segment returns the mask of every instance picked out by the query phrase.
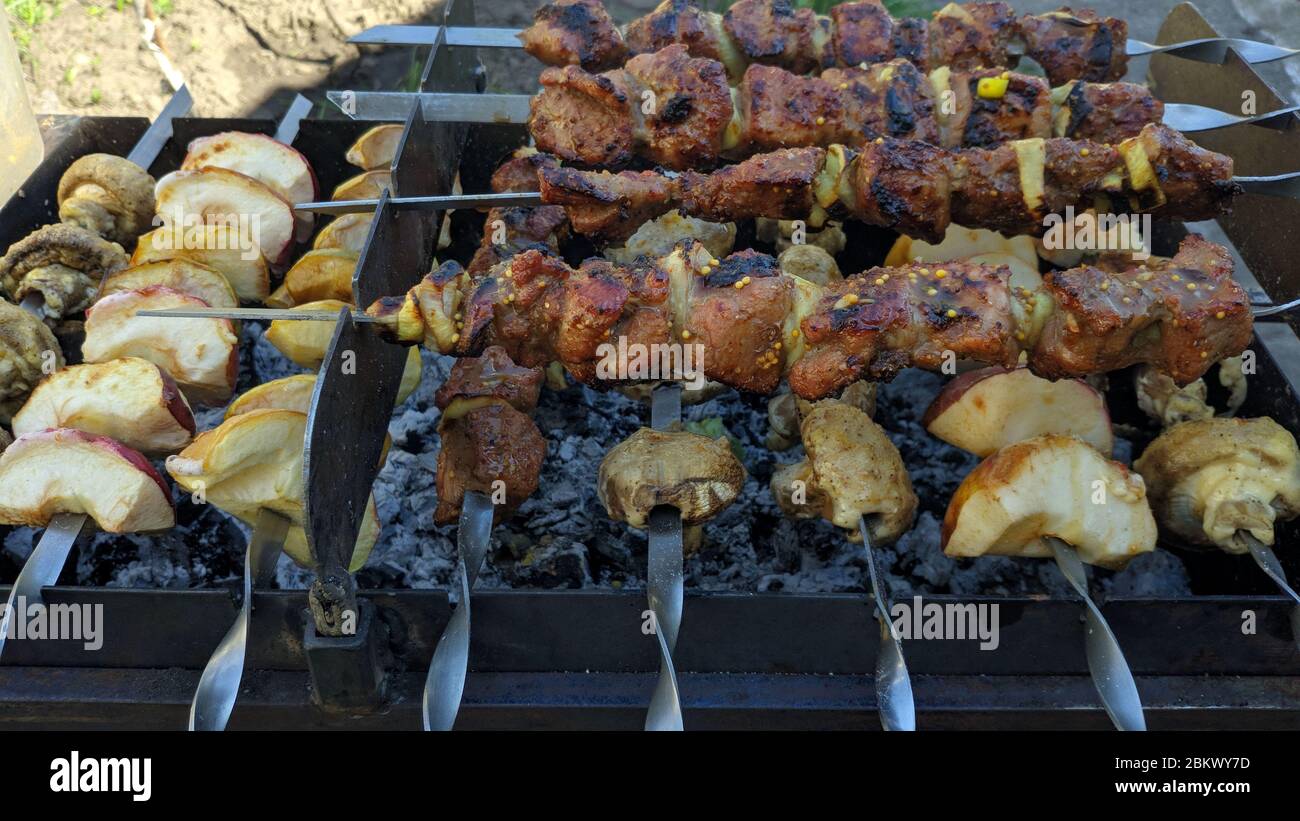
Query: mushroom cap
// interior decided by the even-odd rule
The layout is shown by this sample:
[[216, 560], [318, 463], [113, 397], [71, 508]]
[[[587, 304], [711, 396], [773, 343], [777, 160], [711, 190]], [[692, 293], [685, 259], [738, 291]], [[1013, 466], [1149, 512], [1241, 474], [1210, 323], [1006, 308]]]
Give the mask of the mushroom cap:
[[10, 247], [0, 262], [0, 288], [7, 294], [13, 295], [26, 274], [32, 270], [57, 264], [84, 273], [98, 283], [106, 275], [126, 267], [128, 259], [122, 247], [80, 227], [64, 224], [52, 224], [41, 227]]
[[[34, 316], [16, 305], [0, 300], [0, 422], [8, 422], [46, 374], [45, 362], [49, 361], [56, 369], [63, 367], [64, 361], [60, 345], [48, 327]], [[52, 359], [45, 351], [52, 352]]]
[[635, 528], [646, 528], [651, 509], [662, 504], [679, 509], [684, 525], [699, 524], [715, 516], [733, 502], [743, 486], [746, 476], [744, 468], [734, 454], [726, 437], [715, 439], [683, 431], [664, 431], [642, 428], [607, 452], [598, 472], [598, 495], [611, 518], [625, 522]]
[[1236, 555], [1248, 551], [1236, 534], [1244, 529], [1266, 544], [1273, 544], [1275, 520], [1287, 520], [1300, 514], [1300, 449], [1291, 433], [1269, 417], [1250, 419], [1218, 418], [1188, 421], [1169, 428], [1149, 445], [1133, 466], [1145, 479], [1152, 508], [1165, 530], [1195, 545], [1212, 545]]
[[979, 464], [958, 487], [945, 514], [940, 541], [946, 555], [961, 557], [995, 555], [1051, 558], [1053, 552], [1043, 537], [1052, 536], [1072, 545], [1084, 562], [1104, 567], [1121, 568], [1137, 555], [1155, 550], [1157, 532], [1142, 477], [1101, 455], [1096, 449], [1076, 437], [1048, 434], [1003, 447]]
[[[128, 245], [151, 226], [155, 208], [154, 190], [155, 180], [143, 169], [125, 158], [109, 154], [97, 153], [81, 157], [70, 165], [60, 180], [56, 195], [62, 220], [83, 226], [83, 219], [88, 217], [96, 222], [106, 213], [112, 220], [101, 233], [106, 239]], [[78, 203], [94, 204], [88, 210]]]

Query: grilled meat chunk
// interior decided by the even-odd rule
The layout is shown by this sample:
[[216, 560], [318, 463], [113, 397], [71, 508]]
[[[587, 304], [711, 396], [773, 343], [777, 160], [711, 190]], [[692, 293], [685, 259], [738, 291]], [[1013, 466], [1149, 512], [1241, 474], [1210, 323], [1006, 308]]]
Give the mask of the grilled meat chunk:
[[675, 181], [655, 172], [585, 172], [570, 168], [543, 169], [539, 175], [541, 184], [539, 190], [544, 202], [565, 206], [573, 229], [581, 234], [608, 240], [625, 240], [643, 223], [670, 211], [674, 206]]
[[595, 72], [620, 65], [627, 56], [627, 48], [617, 27], [599, 0], [552, 0], [535, 11], [533, 24], [519, 35], [525, 50], [542, 62], [550, 66], [577, 65]]
[[625, 71], [617, 70], [602, 74], [591, 74], [576, 65], [560, 68], [548, 68], [540, 74], [541, 92], [531, 100], [529, 128], [539, 149], [570, 161], [588, 165], [621, 167], [633, 159], [638, 122], [628, 112], [639, 112], [640, 97], [628, 83], [630, 79]]
[[629, 23], [626, 29], [625, 37], [629, 50], [634, 54], [652, 53], [676, 44], [684, 45], [691, 56], [715, 60], [725, 65], [733, 78], [738, 79], [744, 70], [744, 62], [734, 50], [722, 29], [720, 15], [703, 11], [691, 0], [665, 0], [650, 13]]
[[950, 3], [934, 13], [928, 28], [929, 50], [927, 63], [929, 67], [947, 66], [956, 71], [968, 71], [984, 67], [999, 67], [1008, 65], [1007, 47], [1016, 29], [1014, 12], [1008, 4], [1001, 2], [977, 2], [961, 4]]
[[812, 184], [824, 161], [826, 151], [818, 147], [782, 150], [760, 155], [709, 174], [687, 171], [679, 177], [680, 202], [687, 213], [714, 221], [727, 221], [763, 216], [794, 219], [806, 217], [815, 205]]
[[832, 44], [835, 63], [840, 66], [856, 66], [863, 63], [871, 64], [887, 61], [895, 57], [898, 52], [895, 41], [895, 22], [883, 5], [876, 0], [865, 0], [861, 2], [838, 3], [830, 8], [832, 24]]
[[[732, 115], [731, 95], [724, 69], [717, 61], [690, 57], [684, 45], [674, 45], [657, 52], [639, 55], [628, 61], [626, 71], [639, 85], [638, 102], [644, 115], [644, 129], [638, 136], [642, 149], [641, 154], [651, 162], [673, 168], [689, 168], [714, 161], [720, 155], [723, 135]], [[647, 90], [652, 96], [647, 100], [645, 96]]]
[[1123, 78], [1127, 68], [1127, 23], [1121, 19], [1099, 16], [1092, 9], [1083, 9], [1076, 12], [1067, 7], [1058, 11], [1037, 15], [1025, 15], [1018, 19], [1019, 33], [1025, 44], [1025, 55], [1042, 66], [1051, 84], [1057, 86], [1071, 80], [1084, 80], [1092, 82], [1108, 82]]
[[818, 16], [812, 8], [796, 8], [787, 0], [739, 0], [728, 8], [723, 17], [723, 27], [737, 49], [748, 61], [783, 66], [796, 73], [806, 73], [833, 65], [834, 56], [829, 18]]
[[1053, 116], [1053, 136], [1113, 143], [1137, 135], [1146, 124], [1162, 122], [1164, 111], [1164, 104], [1144, 85], [1124, 82], [1096, 83], [1074, 81], [1053, 90], [1053, 99], [1060, 102]]
[[1052, 378], [1119, 369], [1145, 361], [1171, 376], [1179, 384], [1186, 384], [1200, 377], [1211, 363], [1239, 353], [1250, 343], [1253, 325], [1248, 297], [1232, 277], [1232, 261], [1226, 249], [1191, 234], [1173, 258], [1120, 273], [1108, 273], [1089, 265], [1047, 275], [1044, 286], [1057, 304], [1030, 356], [1030, 365], [1037, 373]]
[[495, 518], [505, 518], [536, 490], [542, 463], [546, 454], [546, 441], [528, 414], [536, 405], [543, 376], [541, 369], [517, 367], [501, 347], [489, 347], [480, 357], [458, 360], [434, 401], [443, 412], [439, 424], [441, 444], [437, 462], [437, 484], [438, 504], [433, 518], [440, 525], [457, 520], [466, 491], [476, 491], [494, 498], [504, 482], [505, 502], [496, 504]]

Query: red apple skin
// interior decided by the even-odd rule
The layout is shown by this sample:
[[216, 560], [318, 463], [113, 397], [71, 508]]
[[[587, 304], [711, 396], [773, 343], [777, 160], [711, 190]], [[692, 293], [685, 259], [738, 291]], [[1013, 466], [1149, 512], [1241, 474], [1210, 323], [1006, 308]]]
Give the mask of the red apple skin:
[[921, 420], [921, 425], [928, 429], [935, 419], [955, 403], [967, 390], [983, 380], [996, 375], [1010, 372], [1016, 369], [997, 366], [991, 366], [985, 368], [969, 371], [958, 376], [946, 384], [927, 409]]
[[145, 456], [111, 438], [87, 433], [76, 429], [66, 428], [50, 428], [42, 431], [34, 432], [17, 438], [11, 448], [17, 447], [21, 444], [45, 440], [49, 440], [59, 444], [73, 442], [80, 442], [101, 447], [118, 456], [149, 476], [159, 488], [170, 506], [174, 504], [170, 487]]
[[167, 408], [180, 426], [192, 435], [196, 433], [197, 426], [191, 409], [183, 397], [175, 380], [165, 371], [155, 365], [162, 380], [162, 397]]
[[[167, 176], [205, 173], [212, 170], [220, 171], [222, 173], [241, 177], [263, 188], [274, 197], [287, 206], [291, 215], [294, 213], [293, 205], [269, 186], [254, 178], [236, 171], [222, 168], [201, 168], [173, 172]], [[287, 242], [279, 251], [274, 258], [267, 256], [267, 262], [274, 266], [286, 266], [292, 258], [294, 249], [297, 243], [294, 233], [291, 229]], [[262, 249], [265, 256], [267, 249]]]

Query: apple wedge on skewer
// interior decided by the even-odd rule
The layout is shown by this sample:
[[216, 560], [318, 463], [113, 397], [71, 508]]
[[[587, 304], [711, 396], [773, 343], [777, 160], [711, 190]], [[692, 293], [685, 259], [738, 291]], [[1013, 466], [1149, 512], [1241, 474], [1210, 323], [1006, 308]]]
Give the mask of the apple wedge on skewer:
[[[190, 142], [181, 170], [201, 170], [207, 168], [222, 168], [251, 177], [265, 184], [290, 204], [314, 201], [318, 198], [319, 190], [315, 174], [310, 164], [302, 154], [290, 146], [264, 134], [232, 131], [201, 137]], [[310, 237], [314, 222], [314, 215], [308, 212], [295, 212], [296, 240], [303, 241]]]
[[1012, 369], [992, 367], [966, 372], [946, 384], [922, 417], [922, 423], [933, 436], [983, 458], [1007, 445], [1043, 434], [1076, 435], [1107, 456], [1113, 451], [1114, 440], [1110, 418], [1104, 398], [1099, 392], [1082, 380], [1046, 380], [1024, 368]]
[[[288, 320], [273, 320], [265, 333], [266, 340], [297, 365], [313, 370], [320, 370], [334, 332], [333, 324], [321, 321], [307, 322]], [[420, 384], [422, 364], [418, 346], [409, 349], [397, 398], [399, 404], [407, 398]], [[350, 305], [339, 300], [321, 300], [296, 306], [298, 310], [336, 312]]]
[[14, 433], [21, 436], [52, 428], [74, 428], [90, 434], [109, 437], [134, 450], [157, 455], [177, 452], [190, 441], [196, 430], [195, 420], [190, 407], [172, 377], [151, 362], [134, 356], [101, 362], [69, 366], [54, 373], [40, 384], [13, 420]]
[[348, 163], [366, 171], [386, 169], [393, 163], [404, 127], [400, 124], [390, 123], [373, 127], [364, 133], [347, 151], [345, 157]]
[[317, 235], [313, 243], [313, 250], [321, 250], [335, 248], [360, 254], [369, 235], [373, 221], [373, 213], [354, 213], [341, 215], [325, 225]]
[[122, 357], [135, 356], [148, 360], [172, 376], [191, 401], [206, 404], [223, 405], [233, 393], [238, 367], [238, 339], [229, 320], [214, 318], [190, 318], [178, 319], [136, 316], [137, 311], [148, 309], [210, 308], [203, 300], [163, 286], [151, 286], [144, 289], [120, 292], [103, 298], [87, 311], [83, 357], [89, 363], [102, 362]]
[[177, 258], [146, 263], [122, 270], [107, 277], [101, 285], [100, 297], [123, 291], [137, 290], [152, 286], [163, 286], [203, 300], [214, 308], [234, 308], [239, 306], [238, 296], [226, 277], [216, 270], [193, 260]]
[[358, 258], [356, 253], [339, 249], [310, 250], [296, 261], [286, 274], [282, 285], [267, 300], [268, 306], [290, 308], [304, 303], [328, 300], [353, 301], [352, 284]]
[[269, 186], [250, 176], [222, 168], [205, 168], [198, 170], [184, 170], [173, 172], [160, 179], [155, 190], [156, 206], [164, 228], [181, 233], [192, 226], [217, 224], [249, 233], [267, 260], [274, 264], [287, 262], [295, 237], [295, 219], [292, 205]]
[[144, 456], [112, 439], [70, 429], [50, 429], [21, 436], [0, 455], [0, 524], [46, 527], [58, 513], [89, 515], [101, 529], [113, 533], [166, 530], [174, 525], [175, 517], [169, 487]]
[[[167, 458], [166, 469], [181, 487], [192, 493], [201, 492], [208, 502], [249, 524], [255, 523], [259, 512], [264, 509], [278, 513], [292, 521], [284, 545], [285, 552], [302, 566], [312, 566], [304, 528], [304, 479], [303, 462], [307, 415], [297, 411], [277, 409], [258, 409], [232, 417], [215, 429], [202, 433], [185, 451]], [[368, 504], [349, 569], [354, 572], [363, 565], [378, 536], [379, 524], [372, 496]]]
[[206, 224], [193, 226], [177, 233], [163, 227], [142, 236], [131, 259], [131, 266], [138, 266], [151, 262], [178, 259], [190, 260], [206, 266], [222, 274], [241, 301], [262, 302], [269, 293], [269, 272], [267, 263], [259, 247], [252, 243], [251, 235], [244, 237], [227, 225]]

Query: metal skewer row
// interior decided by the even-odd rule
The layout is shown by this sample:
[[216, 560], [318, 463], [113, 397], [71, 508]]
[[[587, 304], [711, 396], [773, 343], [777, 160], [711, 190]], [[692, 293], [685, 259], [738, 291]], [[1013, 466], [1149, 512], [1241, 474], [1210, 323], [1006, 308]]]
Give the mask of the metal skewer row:
[[[3, 650], [17, 602], [26, 605], [42, 603], [42, 588], [55, 584], [77, 539], [88, 520], [88, 515], [63, 513], [52, 517], [39, 541], [27, 559], [10, 591], [4, 616], [0, 623], [0, 655]], [[173, 120], [188, 113], [194, 103], [186, 86], [181, 86], [128, 154], [126, 158], [147, 171], [172, 135]], [[38, 292], [22, 300], [21, 307], [39, 318], [44, 318], [43, 300]]]

